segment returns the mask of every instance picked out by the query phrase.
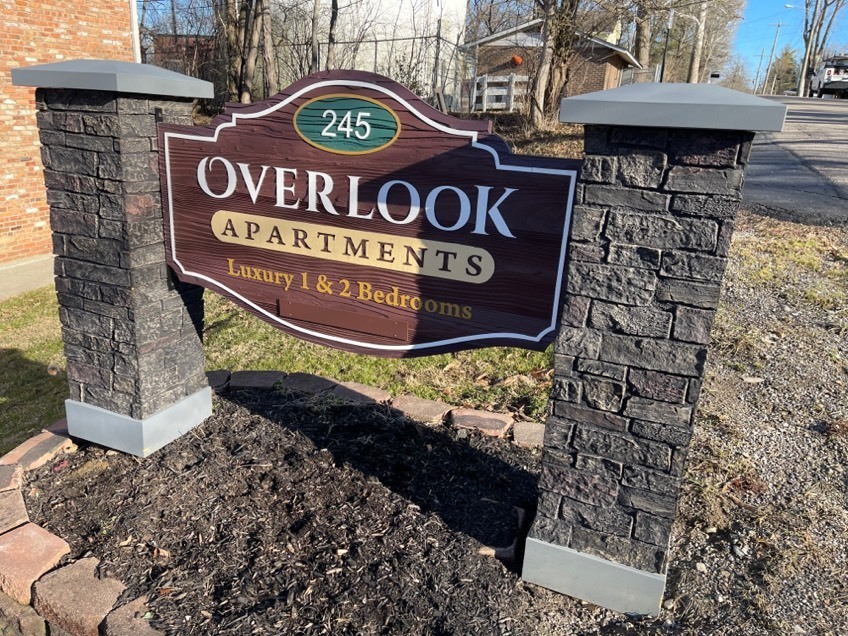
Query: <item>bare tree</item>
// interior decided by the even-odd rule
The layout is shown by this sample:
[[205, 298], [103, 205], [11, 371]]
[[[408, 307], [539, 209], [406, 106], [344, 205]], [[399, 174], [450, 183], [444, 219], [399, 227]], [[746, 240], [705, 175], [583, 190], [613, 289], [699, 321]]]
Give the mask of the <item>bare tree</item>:
[[537, 128], [544, 124], [547, 113], [553, 112], [555, 103], [561, 94], [567, 80], [568, 62], [573, 51], [577, 30], [577, 14], [579, 7], [579, 0], [544, 0], [545, 11], [540, 58], [533, 81], [530, 108], [530, 123]]
[[253, 94], [256, 65], [258, 54], [261, 30], [262, 14], [259, 8], [259, 0], [248, 0], [243, 3], [246, 7], [244, 19], [244, 43], [243, 48], [244, 53], [242, 64], [242, 79], [239, 96], [239, 102], [244, 103], [251, 103]]
[[753, 81], [749, 72], [750, 66], [745, 60], [738, 56], [736, 56], [727, 63], [722, 73], [723, 77], [720, 83], [724, 87], [743, 92], [750, 92]]
[[701, 71], [701, 82], [706, 71], [710, 69], [715, 70], [725, 67], [731, 58], [733, 39], [735, 35], [736, 26], [741, 18], [742, 0], [726, 0], [722, 2], [710, 3], [710, 11], [705, 22], [706, 32], [700, 67]]
[[536, 9], [542, 10], [535, 0], [469, 0], [466, 21], [466, 41], [476, 40], [524, 23], [533, 18]]
[[226, 69], [226, 85], [229, 99], [247, 103], [252, 101], [256, 93], [255, 81], [260, 45], [263, 50], [263, 88], [268, 92], [276, 90], [276, 67], [273, 61], [273, 42], [270, 37], [271, 19], [270, 0], [216, 0], [213, 4], [224, 65]]
[[318, 71], [320, 62], [319, 35], [320, 0], [314, 0], [311, 29], [311, 55], [309, 68], [309, 72], [313, 73]]
[[261, 0], [262, 23], [263, 27], [262, 32], [262, 42], [266, 96], [276, 93], [279, 89], [277, 77], [277, 64], [272, 32], [272, 17], [270, 0]]
[[687, 79], [687, 83], [696, 83], [700, 81], [701, 58], [703, 50], [707, 18], [707, 0], [701, 0], [699, 14], [696, 20], [696, 32], [690, 60], [690, 64]]
[[652, 40], [651, 21], [653, 11], [646, 0], [636, 0], [635, 5], [635, 57], [640, 66], [645, 68], [650, 65]]
[[335, 61], [336, 49], [336, 30], [338, 22], [339, 12], [339, 7], [338, 0], [331, 0], [331, 10], [328, 37], [327, 53], [326, 68], [329, 70], [335, 68], [336, 60]]
[[543, 26], [540, 58], [533, 81], [530, 105], [530, 124], [535, 127], [541, 127], [545, 121], [545, 96], [553, 62], [553, 42], [555, 38], [555, 19], [557, 7], [555, 0], [544, 0], [544, 8], [545, 12]]
[[798, 80], [798, 96], [804, 96], [806, 92], [806, 82], [810, 67], [817, 62], [828, 43], [830, 34], [837, 17], [845, 6], [848, 0], [805, 0], [805, 20], [803, 37], [804, 43], [804, 48]]

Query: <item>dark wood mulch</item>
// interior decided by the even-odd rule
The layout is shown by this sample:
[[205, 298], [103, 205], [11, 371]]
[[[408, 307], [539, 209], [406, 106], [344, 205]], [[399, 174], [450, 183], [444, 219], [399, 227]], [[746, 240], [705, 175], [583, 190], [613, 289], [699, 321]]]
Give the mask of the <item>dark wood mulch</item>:
[[251, 389], [216, 398], [213, 418], [145, 461], [89, 445], [30, 474], [25, 490], [31, 518], [69, 541], [73, 560], [90, 553], [101, 559], [103, 571], [128, 585], [124, 600], [149, 595], [153, 626], [170, 634], [568, 634], [595, 632], [592, 615], [613, 627], [608, 613], [521, 581], [514, 565], [480, 554], [481, 546], [508, 546], [518, 534], [516, 507], [530, 509], [535, 502], [539, 455], [508, 443], [445, 427], [430, 427], [406, 421], [387, 406], [347, 404], [336, 399]]

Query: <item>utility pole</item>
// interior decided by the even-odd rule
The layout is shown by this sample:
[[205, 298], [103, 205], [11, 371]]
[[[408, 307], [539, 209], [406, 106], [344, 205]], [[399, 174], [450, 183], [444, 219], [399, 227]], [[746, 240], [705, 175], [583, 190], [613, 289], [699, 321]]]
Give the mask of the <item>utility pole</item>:
[[765, 48], [761, 49], [761, 54], [757, 57], [759, 57], [758, 67], [753, 85], [753, 93], [756, 94], [761, 70], [761, 66], [763, 58], [765, 57], [764, 52]]
[[776, 25], [769, 25], [772, 26], [776, 26], [775, 38], [774, 39], [767, 67], [766, 74], [763, 85], [763, 90], [761, 94], [765, 94], [766, 88], [768, 84], [769, 75], [772, 69], [772, 63], [775, 52], [778, 40], [779, 32], [782, 24], [779, 20]]

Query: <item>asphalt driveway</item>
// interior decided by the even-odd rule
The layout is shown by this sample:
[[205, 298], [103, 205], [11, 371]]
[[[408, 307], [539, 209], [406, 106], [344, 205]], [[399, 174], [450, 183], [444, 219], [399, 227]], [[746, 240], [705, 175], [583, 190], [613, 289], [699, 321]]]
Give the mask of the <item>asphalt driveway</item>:
[[743, 191], [743, 204], [754, 211], [785, 220], [818, 225], [848, 225], [848, 100], [815, 99], [788, 97], [772, 97], [788, 105], [789, 110], [783, 132], [777, 133], [757, 133]]

